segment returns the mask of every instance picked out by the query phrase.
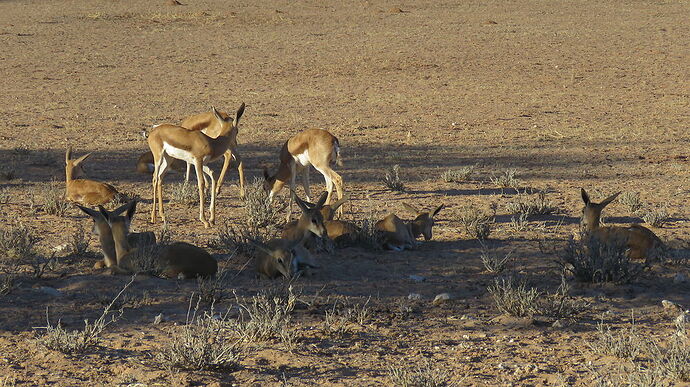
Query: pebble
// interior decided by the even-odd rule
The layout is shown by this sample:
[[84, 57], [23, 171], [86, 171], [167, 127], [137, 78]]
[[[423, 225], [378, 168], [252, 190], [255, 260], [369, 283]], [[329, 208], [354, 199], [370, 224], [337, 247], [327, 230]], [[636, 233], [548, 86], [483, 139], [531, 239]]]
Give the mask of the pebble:
[[411, 300], [421, 300], [423, 298], [421, 294], [415, 293], [411, 293], [408, 295], [408, 299]]
[[433, 301], [433, 305], [439, 305], [453, 299], [453, 297], [448, 293], [441, 293], [436, 296]]

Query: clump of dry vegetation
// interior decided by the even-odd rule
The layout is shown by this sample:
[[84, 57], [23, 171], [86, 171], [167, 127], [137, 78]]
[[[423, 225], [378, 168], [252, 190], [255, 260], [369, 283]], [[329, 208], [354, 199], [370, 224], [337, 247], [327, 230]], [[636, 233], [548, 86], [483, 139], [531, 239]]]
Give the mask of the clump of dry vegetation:
[[427, 362], [423, 364], [415, 367], [409, 367], [408, 363], [389, 366], [389, 376], [392, 384], [396, 386], [407, 387], [439, 387], [449, 385], [450, 376], [447, 372], [436, 367], [431, 362]]
[[281, 342], [289, 348], [293, 347], [296, 341], [296, 333], [290, 328], [292, 315], [298, 296], [293, 290], [292, 285], [285, 286], [279, 286], [262, 291], [247, 300], [237, 300], [241, 313], [239, 320], [232, 325], [242, 341], [250, 343], [277, 340]]
[[481, 256], [482, 262], [487, 272], [494, 274], [499, 274], [504, 271], [508, 263], [512, 257], [512, 251], [502, 256], [496, 254], [483, 245], [482, 247]]
[[517, 169], [512, 168], [510, 169], [505, 169], [502, 174], [498, 176], [494, 176], [490, 177], [490, 182], [500, 188], [511, 188], [518, 189], [522, 183], [518, 178], [518, 173]]
[[245, 196], [243, 204], [244, 215], [237, 226], [227, 222], [219, 228], [218, 233], [217, 244], [224, 249], [248, 255], [252, 254], [255, 248], [250, 241], [264, 241], [272, 239], [278, 235], [280, 226], [280, 212], [288, 205], [276, 197], [273, 204], [268, 201], [268, 195], [263, 188], [263, 183], [260, 179], [256, 178], [245, 187]]
[[628, 206], [630, 213], [636, 213], [643, 208], [643, 204], [640, 198], [640, 194], [637, 192], [626, 191], [619, 195], [618, 200], [621, 204]]
[[378, 220], [377, 217], [377, 213], [374, 209], [373, 204], [369, 202], [363, 218], [355, 222], [357, 227], [357, 231], [354, 237], [357, 246], [363, 247], [367, 249], [377, 251], [382, 249], [383, 241], [383, 233], [379, 230], [377, 230], [375, 226]]
[[668, 211], [664, 208], [653, 208], [645, 210], [642, 216], [643, 221], [653, 227], [660, 228], [664, 226], [670, 219]]
[[227, 314], [216, 314], [211, 306], [210, 311], [198, 316], [199, 303], [197, 303], [192, 314], [188, 313], [186, 324], [177, 330], [163, 346], [159, 348], [155, 356], [155, 363], [159, 366], [166, 369], [205, 370], [237, 371], [240, 367], [239, 362], [241, 358], [238, 342], [232, 339], [227, 331], [227, 323], [231, 321]]
[[534, 195], [530, 195], [525, 192], [516, 194], [514, 201], [509, 202], [507, 206], [508, 211], [519, 216], [530, 217], [540, 215], [546, 215], [553, 214], [557, 209], [546, 197], [546, 193], [543, 191], [539, 191]]
[[33, 276], [40, 279], [46, 271], [53, 269], [57, 261], [53, 253], [48, 259], [37, 252], [36, 245], [40, 239], [34, 232], [23, 224], [12, 226], [0, 230], [0, 263], [4, 272], [15, 275], [20, 272], [22, 266], [30, 266], [33, 271]]
[[[187, 181], [171, 184], [171, 187], [169, 191], [169, 195], [171, 203], [181, 204], [190, 206], [194, 205], [198, 205], [199, 200], [199, 196], [198, 189], [197, 185], [188, 183]], [[210, 196], [210, 187], [206, 194]]]
[[468, 235], [472, 238], [483, 240], [488, 238], [492, 230], [494, 223], [494, 217], [483, 213], [475, 207], [468, 207], [464, 207], [459, 217], [460, 222], [464, 227]]
[[49, 215], [53, 215], [63, 217], [67, 213], [71, 206], [68, 202], [64, 200], [64, 189], [56, 182], [52, 182], [48, 184], [41, 184], [36, 187], [30, 198], [31, 204], [31, 208], [35, 211], [42, 211]]
[[511, 277], [494, 280], [494, 284], [489, 286], [487, 290], [492, 297], [498, 310], [502, 313], [518, 317], [531, 317], [536, 315], [555, 318], [574, 318], [584, 310], [587, 305], [576, 300], [569, 296], [569, 288], [564, 279], [558, 290], [552, 294], [542, 292], [533, 287], [528, 287], [524, 280], [516, 281]]
[[368, 306], [370, 298], [363, 303], [352, 303], [345, 300], [336, 300], [331, 308], [325, 310], [324, 327], [324, 332], [340, 337], [351, 331], [352, 325], [356, 325], [363, 326], [369, 316], [369, 310]]
[[405, 192], [405, 187], [403, 182], [400, 176], [400, 165], [396, 164], [389, 169], [385, 174], [383, 180], [384, 185], [388, 188], [393, 191], [400, 192]]
[[131, 253], [132, 258], [128, 260], [129, 264], [127, 269], [134, 273], [138, 274], [143, 273], [151, 275], [158, 276], [164, 269], [161, 265], [158, 258], [165, 247], [172, 243], [172, 239], [168, 227], [164, 226], [157, 235], [155, 241], [142, 241], [138, 244], [138, 248]]
[[633, 262], [626, 254], [627, 247], [624, 241], [615, 240], [603, 241], [597, 238], [590, 238], [585, 237], [580, 241], [570, 240], [562, 254], [560, 262], [565, 270], [571, 272], [578, 281], [598, 283], [605, 282], [612, 282], [618, 284], [630, 282], [643, 272], [647, 265]]
[[77, 228], [72, 234], [70, 240], [70, 245], [72, 253], [78, 256], [82, 256], [86, 254], [89, 246], [89, 235], [85, 231], [83, 225], [80, 223]]
[[123, 313], [122, 309], [112, 312], [113, 307], [121, 296], [134, 281], [134, 276], [106, 307], [99, 318], [92, 322], [88, 320], [84, 320], [84, 329], [80, 330], [68, 331], [62, 328], [60, 321], [54, 326], [50, 323], [46, 310], [47, 326], [40, 329], [45, 329], [45, 333], [37, 338], [38, 343], [49, 349], [68, 354], [81, 353], [97, 345], [100, 341], [102, 332], [111, 324], [115, 322]]
[[[197, 278], [197, 285], [198, 295], [201, 302], [209, 304], [214, 304], [221, 301], [227, 297], [226, 283], [228, 280], [228, 273], [227, 265], [219, 265], [219, 269], [215, 276], [205, 278], [201, 277]], [[231, 256], [228, 260], [229, 260], [233, 257]]]
[[474, 170], [474, 166], [467, 166], [457, 169], [449, 169], [443, 172], [440, 177], [445, 182], [460, 182], [467, 181], [473, 172]]

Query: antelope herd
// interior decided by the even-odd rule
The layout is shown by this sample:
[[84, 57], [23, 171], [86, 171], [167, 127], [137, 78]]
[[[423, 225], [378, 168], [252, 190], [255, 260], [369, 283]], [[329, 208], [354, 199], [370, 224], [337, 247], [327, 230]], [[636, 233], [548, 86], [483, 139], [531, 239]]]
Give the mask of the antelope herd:
[[[279, 166], [273, 175], [264, 167], [264, 189], [270, 203], [287, 182], [290, 192], [288, 222], [291, 214], [292, 201], [296, 202], [302, 213], [297, 221], [287, 223], [280, 237], [268, 241], [248, 240], [254, 247], [257, 274], [263, 278], [292, 277], [318, 267], [312, 256], [316, 237], [330, 239], [338, 246], [353, 244], [359, 231], [355, 224], [333, 218], [342, 216], [344, 203], [350, 198], [344, 191], [343, 178], [331, 168], [342, 165], [339, 140], [325, 129], [309, 129], [292, 136], [283, 145], [279, 154]], [[207, 229], [216, 221], [216, 200], [231, 161], [236, 160], [239, 177], [239, 196], [245, 196], [244, 166], [238, 151], [237, 138], [239, 123], [245, 109], [243, 102], [233, 116], [215, 109], [189, 117], [178, 125], [168, 124], [154, 126], [148, 134], [147, 140], [150, 151], [142, 154], [137, 161], [136, 171], [152, 174], [152, 200], [150, 222], [156, 223], [156, 211], [162, 222], [166, 220], [163, 208], [163, 180], [170, 168], [185, 172], [185, 180], [189, 180], [191, 166], [195, 169], [199, 198], [199, 219]], [[73, 160], [71, 147], [66, 151], [65, 168], [66, 186], [65, 197], [93, 219], [93, 232], [98, 236], [104, 258], [96, 264], [96, 268], [108, 268], [113, 275], [137, 272], [138, 251], [156, 244], [153, 232], [131, 233], [129, 227], [136, 211], [137, 201], [131, 201], [110, 212], [101, 206], [120, 196], [117, 190], [108, 184], [84, 178], [83, 162], [89, 157], [90, 153]], [[600, 241], [622, 243], [630, 259], [647, 259], [654, 249], [664, 245], [651, 230], [636, 224], [625, 227], [600, 226], [601, 210], [618, 197], [618, 192], [599, 203], [593, 203], [583, 188], [580, 193], [585, 204], [582, 217], [583, 242], [594, 238]], [[375, 223], [374, 228], [381, 235], [381, 248], [397, 251], [417, 248], [419, 235], [430, 241], [436, 216], [444, 207], [443, 203], [429, 212], [403, 202], [404, 207], [417, 216], [412, 220], [404, 220], [392, 213]], [[217, 271], [217, 261], [205, 250], [185, 242], [176, 242], [151, 251], [155, 252], [154, 263], [163, 277], [190, 278], [213, 276]], [[312, 205], [309, 177], [310, 165], [322, 174], [326, 183], [326, 190]], [[295, 194], [295, 179], [301, 171], [306, 202]], [[224, 160], [220, 174], [216, 177], [208, 164], [223, 156]], [[205, 192], [210, 189], [209, 217], [205, 211]]]

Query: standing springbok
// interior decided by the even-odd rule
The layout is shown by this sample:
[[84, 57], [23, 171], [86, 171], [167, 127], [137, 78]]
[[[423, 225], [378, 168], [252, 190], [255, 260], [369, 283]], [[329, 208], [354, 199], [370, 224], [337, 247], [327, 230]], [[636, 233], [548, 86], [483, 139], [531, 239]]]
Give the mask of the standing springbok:
[[[200, 131], [191, 131], [179, 126], [164, 124], [153, 129], [149, 134], [148, 143], [154, 158], [154, 171], [152, 179], [153, 193], [153, 200], [151, 214], [151, 222], [155, 223], [156, 215], [156, 201], [158, 201], [160, 218], [165, 221], [162, 198], [162, 185], [164, 176], [173, 159], [178, 159], [194, 165], [196, 171], [199, 194], [199, 218], [207, 229], [215, 220], [216, 181], [212, 170], [208, 167], [209, 163], [226, 154], [232, 142], [232, 133], [237, 131], [237, 127], [246, 105], [242, 103], [233, 119], [223, 117], [213, 106], [212, 113], [220, 129], [216, 138], [211, 137]], [[205, 200], [204, 194], [205, 189], [204, 173], [211, 179], [211, 192], [210, 217], [207, 222], [204, 212]]]
[[[233, 127], [229, 135], [230, 139], [230, 145], [224, 155], [224, 163], [217, 182], [216, 189], [216, 194], [218, 194], [222, 185], [231, 160], [234, 158], [238, 164], [237, 168], [239, 175], [240, 197], [243, 198], [245, 194], [244, 185], [245, 181], [244, 174], [243, 162], [237, 150], [237, 141], [238, 127]], [[215, 138], [219, 136], [223, 127], [215, 117], [214, 112], [205, 112], [188, 117], [181, 122], [180, 126], [191, 131], [200, 131], [209, 136]], [[137, 161], [137, 171], [141, 173], [151, 173], [154, 169], [153, 153], [149, 151], [142, 154]], [[183, 160], [175, 160], [171, 168], [181, 171], [185, 168]], [[185, 181], [189, 181], [191, 165], [190, 163], [186, 163]], [[229, 120], [229, 115], [225, 112], [218, 112], [225, 120]]]
[[599, 203], [595, 203], [591, 201], [589, 196], [585, 189], [581, 187], [581, 195], [585, 206], [582, 213], [582, 222], [583, 232], [585, 240], [593, 238], [603, 243], [621, 243], [627, 247], [627, 254], [630, 259], [648, 259], [649, 255], [654, 249], [664, 247], [663, 242], [650, 230], [638, 224], [633, 224], [625, 227], [617, 226], [600, 226], [600, 219], [602, 210], [615, 199], [621, 193], [618, 192], [610, 196]]
[[116, 189], [108, 184], [86, 179], [74, 179], [75, 173], [84, 174], [81, 163], [91, 155], [91, 152], [73, 161], [71, 157], [73, 147], [69, 147], [66, 152], [65, 159], [66, 164], [65, 168], [66, 182], [66, 189], [65, 198], [70, 201], [86, 205], [98, 205], [105, 204], [113, 200], [118, 193]]
[[409, 221], [404, 221], [395, 215], [391, 214], [376, 223], [375, 228], [384, 233], [383, 248], [399, 251], [406, 249], [414, 249], [417, 244], [416, 238], [422, 234], [425, 240], [429, 240], [433, 237], [432, 230], [435, 221], [434, 217], [444, 208], [444, 204], [442, 204], [432, 211], [420, 211], [416, 207], [403, 202], [403, 206], [408, 210], [416, 214], [416, 219]]
[[282, 275], [289, 279], [301, 270], [312, 267], [319, 267], [312, 262], [311, 253], [303, 246], [308, 235], [312, 233], [320, 237], [326, 236], [326, 232], [321, 209], [327, 197], [325, 191], [320, 197], [318, 201], [313, 207], [309, 206], [293, 193], [294, 199], [300, 208], [302, 212], [294, 230], [290, 235], [283, 238], [273, 239], [265, 243], [251, 241], [258, 249], [256, 269], [259, 275], [263, 278], [273, 279]]
[[[303, 172], [302, 184], [308, 201], [310, 200], [309, 177], [309, 166], [311, 165], [324, 176], [327, 188], [328, 195], [325, 203], [331, 203], [334, 184], [338, 199], [343, 198], [343, 179], [330, 167], [333, 163], [342, 166], [338, 139], [329, 132], [322, 129], [308, 129], [292, 137], [285, 142], [280, 152], [280, 164], [276, 173], [272, 176], [264, 167], [264, 188], [269, 194], [269, 200], [273, 201], [273, 198], [289, 180], [291, 193], [295, 188], [296, 173]], [[287, 216], [289, 220], [292, 210], [292, 201], [291, 200]], [[342, 207], [337, 212], [342, 214]]]

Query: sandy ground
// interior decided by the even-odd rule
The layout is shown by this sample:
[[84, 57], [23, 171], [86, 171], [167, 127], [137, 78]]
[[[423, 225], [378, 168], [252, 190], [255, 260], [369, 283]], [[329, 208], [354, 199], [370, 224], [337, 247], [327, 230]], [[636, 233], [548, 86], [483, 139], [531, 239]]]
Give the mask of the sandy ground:
[[[99, 253], [98, 240], [91, 236], [89, 255], [63, 257], [57, 270], [36, 281], [26, 272], [17, 288], [0, 299], [0, 362], [5, 383], [36, 385], [126, 384], [169, 385], [392, 385], [388, 366], [411, 367], [429, 363], [459, 385], [590, 385], [598, 374], [614, 373], [624, 361], [592, 351], [587, 344], [596, 338], [596, 324], [602, 320], [615, 328], [627, 327], [632, 319], [644, 334], [664, 341], [674, 333], [673, 316], [662, 309], [660, 300], [667, 299], [690, 306], [689, 283], [672, 283], [676, 274], [690, 275], [687, 266], [655, 265], [630, 285], [587, 285], [570, 280], [572, 296], [591, 305], [565, 327], [551, 327], [553, 320], [502, 317], [486, 290], [496, 277], [485, 270], [480, 259], [481, 245], [465, 232], [458, 218], [467, 206], [496, 211], [496, 225], [487, 244], [496, 254], [514, 253], [509, 271], [550, 293], [560, 285], [558, 258], [565, 241], [577, 232], [581, 207], [579, 188], [586, 187], [597, 201], [618, 190], [639, 192], [646, 205], [666, 208], [672, 220], [653, 231], [668, 244], [687, 250], [690, 153], [690, 4], [682, 1], [377, 1], [188, 1], [175, 7], [164, 1], [131, 2], [109, 1], [0, 1], [0, 76], [4, 90], [0, 95], [0, 163], [17, 177], [0, 183], [10, 200], [0, 207], [0, 220], [5, 227], [22, 222], [40, 236], [43, 252], [64, 243], [80, 225], [90, 229], [91, 221], [74, 208], [61, 218], [33, 209], [31, 196], [55, 180], [62, 187], [64, 150], [71, 145], [78, 154], [94, 152], [87, 164], [88, 175], [143, 198], [133, 229], [159, 231], [162, 224], [149, 224], [150, 177], [134, 173], [135, 158], [148, 147], [140, 132], [157, 123], [174, 122], [214, 106], [233, 112], [241, 102], [247, 103], [238, 138], [249, 180], [261, 176], [261, 167], [276, 168], [279, 147], [289, 136], [309, 127], [326, 128], [339, 138], [345, 165], [338, 168], [352, 197], [345, 218], [360, 219], [370, 210], [410, 218], [401, 205], [404, 200], [427, 209], [444, 202], [432, 239], [413, 252], [379, 252], [353, 247], [318, 256], [323, 269], [294, 284], [311, 306], [299, 305], [291, 320], [299, 341], [290, 350], [277, 342], [246, 345], [240, 371], [168, 371], [153, 360], [156, 352], [184, 321], [195, 282], [138, 277], [129, 292], [147, 302], [125, 308], [122, 318], [108, 327], [99, 346], [83, 355], [69, 356], [43, 348], [34, 341], [48, 314], [69, 329], [81, 328], [84, 318], [93, 319], [128, 280], [91, 269]], [[228, 290], [246, 298], [274, 284], [256, 279], [252, 269], [242, 270], [248, 258], [212, 247], [219, 228], [202, 229], [195, 206], [166, 203], [170, 231], [174, 238], [207, 247], [229, 268]], [[516, 168], [524, 187], [545, 189], [558, 214], [533, 219], [525, 230], [514, 230], [507, 207], [516, 191], [499, 189], [489, 180], [508, 168]], [[367, 305], [369, 316], [340, 336], [324, 330], [324, 315], [336, 301]], [[232, 170], [218, 200], [219, 222], [236, 222], [242, 215], [236, 171]], [[392, 192], [380, 182], [386, 169], [399, 163], [407, 192]], [[617, 201], [606, 210], [609, 225], [642, 222]], [[448, 183], [439, 178], [443, 170], [476, 166], [469, 181]], [[430, 300], [445, 291], [455, 298], [437, 307]], [[218, 311], [236, 307], [233, 296], [215, 306]], [[320, 189], [321, 178], [312, 171], [313, 191]], [[41, 287], [58, 289], [60, 296], [48, 295]], [[160, 312], [166, 317], [160, 325], [151, 323]], [[421, 293], [422, 300], [407, 300], [409, 293]], [[426, 277], [424, 282], [411, 281], [410, 274]]]

